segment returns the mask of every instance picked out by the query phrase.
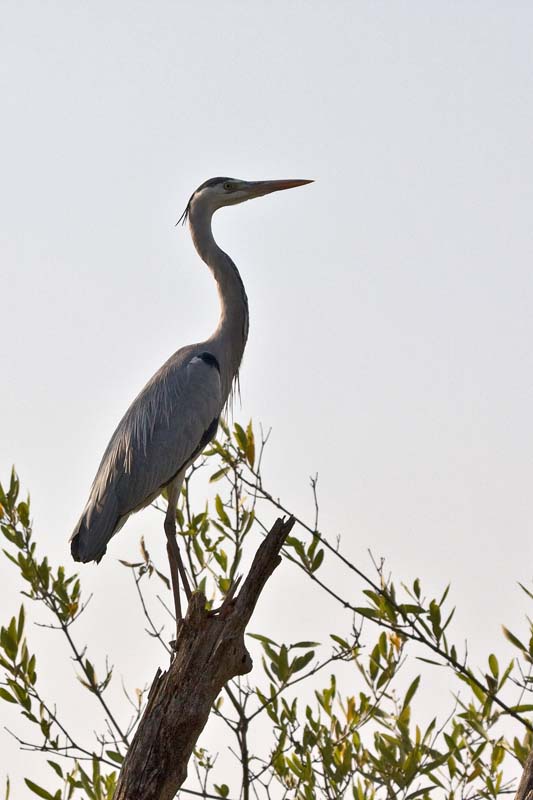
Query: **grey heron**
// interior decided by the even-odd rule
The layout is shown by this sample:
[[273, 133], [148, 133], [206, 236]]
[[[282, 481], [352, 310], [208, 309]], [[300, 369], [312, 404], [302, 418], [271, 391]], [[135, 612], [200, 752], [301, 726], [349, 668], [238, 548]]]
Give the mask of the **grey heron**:
[[188, 595], [189, 590], [176, 539], [176, 510], [185, 471], [215, 436], [219, 420], [238, 374], [247, 338], [249, 322], [247, 296], [239, 273], [231, 258], [216, 244], [211, 227], [212, 216], [218, 209], [277, 191], [300, 186], [312, 182], [307, 180], [247, 181], [218, 176], [205, 182], [193, 193], [180, 220], [189, 221], [191, 235], [198, 254], [211, 271], [217, 285], [221, 310], [218, 325], [214, 333], [204, 341], [182, 347], [155, 373], [129, 407], [112, 436], [103, 456], [91, 488], [88, 501], [71, 537], [71, 550], [74, 560], [83, 562], [101, 561], [110, 540], [123, 526], [131, 514], [149, 505], [166, 489], [168, 497], [168, 506], [164, 522], [177, 617], [181, 617], [179, 594], [179, 576]]

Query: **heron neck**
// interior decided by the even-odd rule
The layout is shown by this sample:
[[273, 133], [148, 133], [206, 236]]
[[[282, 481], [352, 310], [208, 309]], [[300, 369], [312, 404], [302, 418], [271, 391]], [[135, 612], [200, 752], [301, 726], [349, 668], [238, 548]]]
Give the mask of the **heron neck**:
[[220, 316], [218, 325], [214, 333], [206, 342], [219, 362], [224, 391], [226, 395], [230, 392], [232, 384], [240, 365], [248, 334], [248, 302], [242, 279], [233, 261], [218, 245], [213, 237], [211, 223], [212, 213], [207, 213], [191, 208], [189, 218], [191, 234], [196, 250], [211, 271], [216, 281], [220, 304]]

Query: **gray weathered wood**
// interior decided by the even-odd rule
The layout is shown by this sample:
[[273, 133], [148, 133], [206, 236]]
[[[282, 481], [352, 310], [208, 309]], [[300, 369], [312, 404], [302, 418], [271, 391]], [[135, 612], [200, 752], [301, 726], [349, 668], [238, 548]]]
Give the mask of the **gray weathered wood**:
[[517, 792], [515, 796], [515, 800], [533, 800], [533, 750], [527, 758], [521, 780]]
[[225, 683], [233, 677], [248, 673], [252, 668], [252, 660], [245, 646], [244, 633], [259, 597], [268, 579], [281, 560], [280, 550], [294, 523], [292, 518], [286, 520], [278, 519], [258, 549], [249, 572], [238, 594], [224, 603], [218, 613], [211, 614], [205, 610], [205, 596], [200, 592], [193, 593], [176, 641], [175, 654], [168, 671], [155, 675], [146, 708], [122, 767], [114, 800], [171, 800], [187, 776], [187, 765], [198, 738], [206, 723], [213, 704]]

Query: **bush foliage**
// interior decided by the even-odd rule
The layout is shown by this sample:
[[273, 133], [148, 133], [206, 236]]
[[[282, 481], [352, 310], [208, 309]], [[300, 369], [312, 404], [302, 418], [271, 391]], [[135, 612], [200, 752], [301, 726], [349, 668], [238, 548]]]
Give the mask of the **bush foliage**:
[[[307, 800], [351, 797], [355, 800], [494, 798], [511, 791], [514, 776], [533, 745], [532, 701], [533, 627], [518, 636], [504, 627], [504, 635], [516, 651], [509, 664], [489, 653], [485, 665], [471, 665], [465, 647], [456, 645], [450, 635], [452, 616], [448, 587], [437, 597], [427, 596], [419, 579], [399, 583], [386, 573], [382, 562], [374, 562], [368, 574], [344, 556], [340, 545], [320, 529], [315, 478], [312, 482], [313, 521], [299, 519], [283, 555], [311, 581], [318, 608], [324, 593], [339, 607], [328, 641], [277, 642], [270, 631], [251, 634], [263, 656], [248, 678], [230, 682], [212, 710], [226, 727], [235, 762], [222, 781], [214, 776], [215, 755], [199, 747], [195, 753], [193, 774], [179, 796]], [[53, 566], [42, 552], [32, 526], [29, 499], [22, 499], [17, 475], [13, 472], [8, 486], [0, 487], [0, 517], [5, 557], [18, 572], [24, 600], [0, 629], [0, 700], [21, 718], [14, 734], [23, 748], [46, 754], [51, 774], [45, 788], [27, 776], [24, 781], [32, 794], [51, 800], [82, 798], [112, 800], [119, 769], [144, 706], [146, 691], [129, 698], [134, 706], [110, 707], [107, 690], [114, 677], [110, 666], [97, 667], [87, 647], [78, 641], [76, 621], [87, 611], [80, 579], [70, 566]], [[251, 425], [222, 426], [219, 437], [187, 475], [177, 515], [178, 533], [191, 585], [204, 591], [211, 605], [220, 601], [236, 578], [243, 553], [268, 528], [273, 513], [290, 513], [264, 482], [261, 464], [267, 436], [258, 442]], [[29, 604], [44, 605], [51, 626], [61, 630], [71, 652], [78, 691], [90, 693], [101, 709], [101, 734], [86, 731], [82, 742], [69, 729], [64, 699], [46, 697], [38, 677], [43, 659], [33, 651], [25, 613]], [[169, 580], [162, 565], [156, 566], [142, 540], [140, 560], [121, 564], [133, 574], [139, 614], [144, 616], [150, 640], [160, 646], [163, 660], [172, 655], [163, 624], [151, 616], [146, 598]], [[441, 691], [443, 667], [458, 685], [449, 695], [449, 709], [441, 719], [416, 703], [417, 693]], [[192, 509], [190, 483], [206, 471], [219, 493], [201, 510]], [[350, 595], [344, 597], [326, 564], [352, 575]], [[529, 602], [533, 594], [522, 586]]]

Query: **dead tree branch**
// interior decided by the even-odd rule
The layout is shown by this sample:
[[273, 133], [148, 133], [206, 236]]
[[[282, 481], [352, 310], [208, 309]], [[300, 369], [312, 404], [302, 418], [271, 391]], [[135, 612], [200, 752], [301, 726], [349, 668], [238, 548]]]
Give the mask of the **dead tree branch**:
[[533, 800], [533, 751], [531, 751], [526, 761], [521, 780], [514, 800]]
[[251, 672], [252, 660], [245, 646], [244, 633], [265, 584], [281, 560], [279, 553], [295, 522], [292, 517], [287, 520], [278, 519], [258, 549], [248, 574], [237, 597], [228, 596], [217, 613], [206, 611], [206, 599], [200, 591], [193, 593], [176, 641], [174, 657], [168, 671], [156, 674], [150, 692], [146, 708], [121, 770], [114, 800], [171, 800], [187, 777], [187, 765], [198, 738], [206, 723], [213, 704], [224, 685], [232, 678]]

